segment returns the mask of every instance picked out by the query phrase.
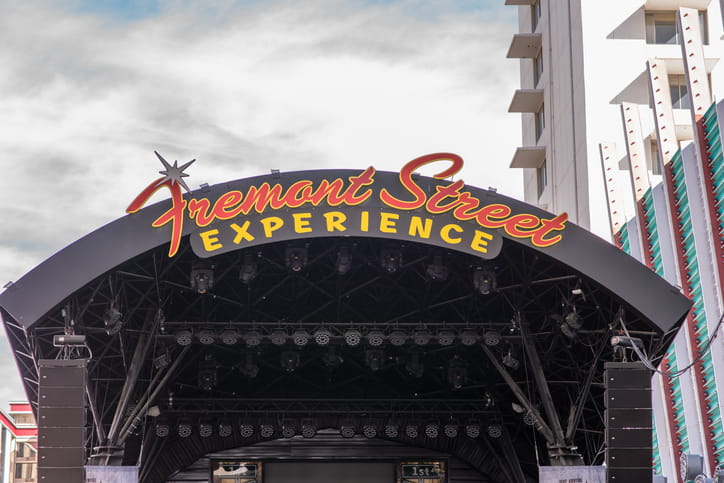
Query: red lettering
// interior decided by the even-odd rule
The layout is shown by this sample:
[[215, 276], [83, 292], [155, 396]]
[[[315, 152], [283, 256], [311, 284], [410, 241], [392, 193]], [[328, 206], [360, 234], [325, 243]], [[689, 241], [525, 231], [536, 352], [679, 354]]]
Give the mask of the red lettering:
[[534, 215], [526, 214], [520, 214], [510, 217], [507, 221], [505, 227], [505, 231], [512, 236], [520, 238], [526, 237], [531, 235], [531, 231], [526, 231], [521, 229], [528, 229], [537, 227], [540, 223], [540, 219]]
[[214, 204], [212, 212], [212, 217], [223, 220], [231, 219], [240, 214], [242, 209], [239, 205], [243, 197], [242, 192], [234, 190], [236, 191], [230, 191], [220, 196]]
[[552, 219], [545, 219], [541, 220], [541, 227], [532, 234], [531, 241], [535, 246], [542, 247], [546, 247], [551, 246], [557, 243], [562, 239], [562, 235], [558, 234], [549, 238], [544, 238], [554, 231], [559, 231], [564, 229], [568, 217], [567, 213], [559, 215]]
[[490, 228], [499, 228], [505, 226], [507, 217], [511, 214], [511, 210], [508, 206], [499, 204], [492, 204], [484, 207], [476, 214], [477, 222], [481, 227]]
[[400, 200], [389, 193], [385, 187], [380, 192], [380, 199], [386, 204], [391, 207], [404, 210], [413, 210], [422, 207], [425, 203], [426, 196], [424, 191], [419, 187], [413, 179], [413, 175], [414, 171], [421, 167], [436, 161], [451, 161], [451, 166], [447, 169], [435, 175], [434, 178], [439, 179], [445, 179], [459, 172], [463, 165], [463, 161], [460, 156], [450, 153], [437, 153], [423, 156], [422, 156], [411, 161], [402, 168], [399, 174], [399, 180], [405, 190], [413, 195], [413, 199], [409, 201]]
[[190, 218], [196, 219], [196, 224], [201, 227], [208, 226], [214, 219], [214, 215], [210, 209], [210, 202], [208, 199], [204, 198], [199, 200], [195, 199], [189, 200], [188, 205]]
[[[459, 180], [446, 186], [437, 186], [435, 194], [431, 196], [426, 204], [427, 211], [433, 214], [440, 214], [449, 211], [459, 205], [459, 199], [460, 195], [459, 190], [463, 188], [465, 183], [461, 180]], [[447, 198], [453, 198], [455, 200], [445, 205], [440, 205], [441, 202]]]

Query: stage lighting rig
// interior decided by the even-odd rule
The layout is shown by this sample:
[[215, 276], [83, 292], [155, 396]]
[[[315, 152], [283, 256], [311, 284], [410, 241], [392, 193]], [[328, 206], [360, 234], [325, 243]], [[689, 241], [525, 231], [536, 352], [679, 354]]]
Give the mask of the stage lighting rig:
[[383, 350], [368, 350], [365, 354], [365, 364], [372, 372], [376, 372], [383, 368], [385, 360], [385, 356]]
[[434, 281], [443, 281], [447, 280], [449, 274], [449, 270], [447, 266], [443, 263], [443, 257], [439, 255], [435, 255], [431, 264], [427, 266], [426, 272], [430, 279]]
[[473, 274], [473, 285], [478, 292], [483, 295], [487, 295], [497, 290], [497, 279], [495, 271], [491, 268], [486, 266], [487, 267], [480, 267], [476, 268]]
[[344, 275], [350, 271], [352, 267], [352, 258], [350, 250], [348, 246], [340, 246], [336, 261], [336, 270], [339, 275]]
[[299, 272], [307, 265], [308, 261], [308, 253], [307, 248], [301, 247], [288, 247], [286, 250], [286, 266], [290, 269], [295, 272]]
[[396, 249], [384, 249], [381, 253], [381, 266], [387, 273], [392, 274], [396, 272], [401, 268], [402, 264], [402, 255], [400, 250]]
[[385, 340], [385, 334], [381, 331], [377, 329], [371, 329], [366, 336], [368, 344], [373, 347], [378, 347], [383, 345]]
[[257, 257], [252, 253], [245, 253], [243, 257], [243, 261], [240, 268], [239, 278], [243, 283], [248, 284], [257, 276], [258, 272], [258, 264], [256, 259]]
[[214, 282], [214, 266], [205, 261], [201, 260], [195, 262], [192, 266], [190, 277], [190, 287], [200, 294], [204, 294], [213, 288]]
[[292, 373], [297, 370], [300, 364], [300, 356], [299, 352], [295, 351], [286, 351], [281, 354], [281, 367], [288, 373]]

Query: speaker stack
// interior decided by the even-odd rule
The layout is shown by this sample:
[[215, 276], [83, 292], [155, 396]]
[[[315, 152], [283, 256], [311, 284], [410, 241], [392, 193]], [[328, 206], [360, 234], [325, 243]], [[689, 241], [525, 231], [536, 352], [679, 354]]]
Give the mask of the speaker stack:
[[607, 483], [651, 483], [653, 479], [652, 464], [652, 408], [651, 371], [639, 362], [628, 363], [609, 362], [605, 364], [606, 449]]
[[58, 483], [63, 482], [85, 482], [86, 402], [86, 390], [87, 368], [85, 360], [39, 360], [38, 421], [38, 481]]

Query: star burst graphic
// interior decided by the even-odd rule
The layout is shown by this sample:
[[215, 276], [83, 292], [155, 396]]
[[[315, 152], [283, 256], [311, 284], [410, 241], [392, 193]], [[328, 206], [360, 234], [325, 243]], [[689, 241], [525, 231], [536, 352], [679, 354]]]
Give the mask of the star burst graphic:
[[182, 178], [190, 176], [183, 171], [196, 161], [194, 159], [188, 162], [179, 167], [178, 165], [178, 161], [174, 161], [173, 165], [169, 164], [157, 151], [153, 151], [162, 163], [165, 169], [158, 172], [165, 176], [158, 182], [161, 184], [169, 179], [172, 184], [175, 183], [181, 186], [190, 194], [191, 190]]

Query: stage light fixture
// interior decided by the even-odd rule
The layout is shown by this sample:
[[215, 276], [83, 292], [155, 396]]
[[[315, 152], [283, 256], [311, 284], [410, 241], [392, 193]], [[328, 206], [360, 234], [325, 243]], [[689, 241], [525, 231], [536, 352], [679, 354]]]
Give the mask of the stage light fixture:
[[438, 331], [437, 338], [439, 345], [445, 347], [450, 346], [454, 343], [456, 336], [455, 332], [450, 329], [442, 329]]
[[274, 426], [273, 424], [266, 422], [261, 424], [259, 429], [259, 433], [262, 438], [269, 438], [273, 437], [275, 431]]
[[405, 365], [405, 368], [410, 376], [417, 378], [421, 378], [424, 374], [424, 365], [421, 360], [418, 352], [411, 353], [409, 358]]
[[566, 314], [564, 318], [566, 324], [573, 329], [579, 329], [583, 326], [582, 321], [577, 311], [575, 306], [572, 306]]
[[490, 329], [485, 331], [483, 337], [484, 342], [486, 345], [491, 347], [499, 345], [501, 341], [501, 336], [499, 332], [495, 330]]
[[204, 294], [213, 288], [214, 280], [214, 270], [212, 265], [205, 261], [197, 261], [192, 266], [190, 277], [190, 287], [200, 294]]
[[310, 337], [309, 333], [301, 328], [294, 331], [292, 337], [294, 344], [300, 347], [306, 346], [308, 344]]
[[281, 354], [281, 367], [288, 373], [292, 373], [297, 370], [300, 364], [300, 357], [299, 352], [293, 351], [286, 351]]
[[233, 345], [237, 344], [240, 338], [240, 334], [236, 330], [232, 329], [224, 329], [220, 334], [220, 339], [224, 345]]
[[389, 338], [390, 344], [397, 347], [403, 346], [406, 342], [408, 338], [407, 333], [400, 329], [395, 329], [390, 333]]
[[509, 349], [507, 353], [503, 356], [502, 361], [503, 365], [513, 370], [517, 370], [520, 366], [520, 362], [513, 353], [512, 349]]
[[259, 370], [259, 366], [257, 360], [256, 354], [250, 351], [246, 352], [243, 364], [240, 365], [239, 368], [240, 373], [244, 376], [252, 379], [258, 376]]
[[290, 419], [286, 419], [282, 421], [281, 432], [282, 437], [287, 439], [291, 438], [295, 436], [297, 431], [295, 422]]
[[397, 438], [399, 435], [399, 424], [395, 421], [389, 421], [385, 426], [384, 432], [386, 437], [391, 438]]
[[177, 427], [177, 433], [179, 437], [184, 438], [188, 438], [192, 433], [192, 423], [187, 420], [183, 420], [178, 422]]
[[344, 438], [348, 439], [354, 437], [355, 433], [355, 422], [351, 419], [343, 419], [340, 424], [340, 435]]
[[346, 344], [351, 347], [355, 347], [359, 345], [362, 339], [362, 335], [360, 331], [356, 329], [347, 329], [344, 334], [344, 339]]
[[338, 252], [336, 262], [336, 269], [338, 274], [344, 275], [350, 271], [352, 267], [352, 257], [348, 246], [341, 246]]
[[383, 350], [367, 350], [365, 353], [365, 361], [366, 365], [372, 372], [376, 372], [380, 370], [384, 366], [384, 362], [385, 356]]
[[443, 261], [443, 257], [439, 255], [435, 255], [431, 264], [427, 266], [426, 272], [430, 279], [434, 281], [443, 281], [447, 280], [449, 272], [448, 268]]
[[465, 431], [466, 435], [470, 438], [475, 438], [479, 437], [481, 433], [481, 429], [480, 422], [476, 420], [469, 420], [465, 426]]
[[210, 391], [215, 388], [218, 382], [218, 377], [216, 365], [213, 359], [207, 355], [204, 361], [200, 365], [198, 375], [198, 384], [201, 389], [206, 391]]
[[244, 333], [243, 337], [245, 344], [249, 347], [254, 347], [259, 346], [262, 342], [262, 335], [257, 329], [252, 329]]
[[577, 335], [577, 333], [575, 329], [570, 326], [567, 322], [564, 322], [560, 324], [560, 329], [563, 334], [568, 338], [571, 339], [575, 339]]
[[465, 328], [460, 333], [460, 337], [461, 343], [465, 346], [472, 346], [476, 344], [479, 338], [478, 333], [474, 330], [469, 328]]
[[448, 369], [448, 382], [453, 388], [457, 390], [462, 388], [466, 384], [467, 380], [467, 370], [464, 366], [463, 362], [456, 358], [452, 360]]
[[316, 422], [312, 419], [306, 419], [302, 421], [301, 428], [301, 433], [303, 437], [308, 439], [312, 438], [316, 435], [317, 431], [317, 426]]
[[161, 438], [166, 437], [170, 434], [170, 425], [168, 421], [159, 417], [155, 423], [155, 432], [156, 436]]
[[473, 285], [478, 292], [483, 295], [487, 295], [497, 290], [497, 278], [494, 270], [488, 267], [477, 267], [473, 274]]
[[526, 411], [526, 409], [521, 405], [515, 402], [512, 402], [511, 405], [512, 410], [516, 413], [519, 414], [524, 414]]
[[227, 420], [223, 420], [219, 422], [218, 429], [218, 433], [220, 437], [225, 438], [231, 436], [233, 432], [233, 427], [230, 421]]
[[315, 343], [320, 346], [326, 346], [330, 343], [332, 335], [329, 329], [323, 327], [315, 330], [313, 336]]
[[213, 345], [216, 339], [216, 336], [212, 330], [208, 329], [201, 329], [196, 335], [199, 341], [202, 345]]
[[121, 329], [123, 325], [122, 314], [116, 307], [112, 302], [110, 306], [104, 315], [104, 322], [106, 333], [109, 335], [114, 335], [118, 333]]
[[428, 438], [432, 438], [433, 439], [438, 437], [439, 433], [439, 423], [433, 421], [426, 424], [425, 429], [425, 434]]
[[417, 424], [418, 423], [410, 422], [406, 424], [405, 429], [405, 435], [409, 438], [414, 439], [418, 437], [419, 435], [419, 428]]
[[376, 329], [372, 329], [367, 335], [367, 341], [371, 347], [378, 347], [383, 345], [385, 340], [385, 336], [383, 332]]
[[299, 272], [307, 265], [308, 261], [308, 252], [306, 248], [300, 247], [288, 247], [286, 250], [286, 266], [290, 269], [295, 272]]
[[[240, 425], [240, 434], [242, 438], [250, 438], [254, 433], [254, 428], [253, 424], [246, 422], [245, 422]], [[273, 432], [273, 425], [271, 434], [268, 435], [270, 436], [262, 436], [265, 437], [270, 437]], [[262, 424], [262, 432], [264, 427]]]
[[170, 356], [168, 352], [163, 352], [158, 356], [154, 359], [153, 363], [154, 367], [158, 370], [163, 369], [169, 366], [171, 362]]
[[245, 253], [244, 255], [242, 264], [240, 269], [239, 278], [243, 283], [247, 284], [251, 282], [257, 275], [258, 271], [258, 266], [255, 255], [252, 253]]
[[482, 404], [483, 408], [487, 409], [493, 407], [495, 403], [495, 399], [494, 399], [493, 395], [486, 391], [483, 395], [481, 399]]
[[204, 438], [210, 437], [213, 433], [213, 425], [208, 421], [201, 421], [199, 424], [199, 435]]
[[332, 346], [322, 357], [323, 362], [326, 367], [334, 369], [339, 368], [344, 361], [342, 356], [336, 352], [335, 348]]
[[459, 430], [459, 424], [455, 421], [450, 421], [444, 425], [444, 434], [449, 438], [454, 438], [458, 436]]
[[402, 255], [400, 250], [396, 249], [384, 249], [381, 253], [381, 266], [386, 272], [391, 274], [397, 272], [401, 268], [402, 264]]
[[182, 346], [186, 346], [191, 344], [193, 340], [193, 335], [191, 330], [184, 329], [179, 331], [175, 333], [175, 340], [178, 345]]
[[432, 336], [429, 331], [423, 328], [419, 328], [413, 332], [413, 341], [415, 345], [420, 346], [424, 346], [428, 344]]
[[488, 435], [492, 438], [500, 438], [502, 435], [502, 426], [499, 424], [490, 424], [487, 428]]
[[527, 411], [523, 417], [523, 421], [526, 425], [530, 426], [534, 426], [536, 421], [535, 416], [529, 411]]
[[277, 346], [281, 346], [285, 344], [287, 340], [288, 336], [286, 331], [280, 328], [272, 331], [270, 335], [270, 340], [273, 345]]
[[375, 421], [369, 420], [364, 423], [362, 429], [363, 434], [366, 438], [371, 439], [377, 437], [377, 431], [378, 433], [377, 425]]

